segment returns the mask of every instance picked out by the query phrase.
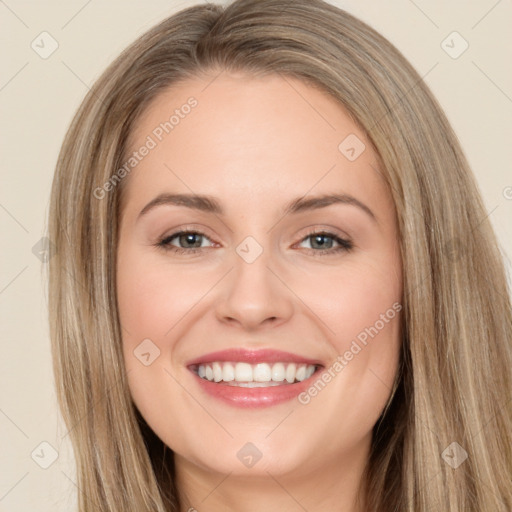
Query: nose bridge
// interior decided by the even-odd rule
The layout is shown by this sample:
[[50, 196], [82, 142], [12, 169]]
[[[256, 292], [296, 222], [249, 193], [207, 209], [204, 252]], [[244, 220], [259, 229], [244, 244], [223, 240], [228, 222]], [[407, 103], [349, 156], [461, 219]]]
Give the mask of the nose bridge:
[[288, 318], [293, 312], [292, 298], [289, 291], [276, 276], [271, 268], [275, 267], [275, 258], [270, 249], [260, 244], [253, 236], [248, 236], [237, 245], [233, 257], [233, 269], [226, 283], [226, 289], [219, 301], [217, 307], [217, 313], [220, 319], [225, 319], [235, 320], [246, 327], [254, 327], [270, 319], [274, 321], [282, 321]]
[[266, 290], [268, 294], [268, 286], [272, 287], [272, 283], [269, 282], [269, 275], [271, 275], [269, 268], [275, 259], [266, 243], [264, 247], [251, 236], [243, 240], [235, 249], [236, 255], [234, 258], [234, 274], [233, 278], [235, 286], [239, 287], [244, 291], [252, 291], [253, 294]]

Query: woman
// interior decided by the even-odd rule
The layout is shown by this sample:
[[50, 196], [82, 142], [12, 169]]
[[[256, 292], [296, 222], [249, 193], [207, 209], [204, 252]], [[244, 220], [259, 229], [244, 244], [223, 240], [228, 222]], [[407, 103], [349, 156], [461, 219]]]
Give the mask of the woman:
[[239, 0], [224, 8], [209, 4], [185, 9], [152, 29], [121, 54], [91, 89], [70, 127], [57, 166], [51, 200], [49, 236], [58, 248], [50, 263], [51, 336], [60, 405], [72, 438], [77, 461], [80, 510], [142, 511], [230, 510], [449, 511], [506, 511], [512, 508], [511, 311], [505, 271], [497, 243], [469, 167], [444, 114], [419, 76], [388, 41], [348, 13], [320, 1]]

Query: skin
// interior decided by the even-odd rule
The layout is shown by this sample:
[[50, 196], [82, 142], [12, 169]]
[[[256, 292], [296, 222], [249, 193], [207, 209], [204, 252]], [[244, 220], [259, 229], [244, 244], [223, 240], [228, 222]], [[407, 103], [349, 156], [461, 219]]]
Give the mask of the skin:
[[[212, 351], [234, 347], [279, 349], [320, 360], [326, 368], [349, 349], [353, 340], [402, 298], [402, 275], [395, 209], [369, 141], [338, 102], [323, 92], [300, 81], [275, 75], [262, 77], [223, 72], [213, 81], [214, 75], [181, 82], [157, 96], [140, 119], [131, 137], [131, 151], [139, 148], [158, 125], [192, 96], [199, 102], [132, 171], [126, 179], [119, 232], [117, 286], [125, 363], [133, 401], [152, 429], [175, 453], [179, 489], [183, 502], [182, 510], [255, 512], [263, 510], [302, 511], [338, 510], [344, 512], [364, 510], [355, 500], [369, 452], [372, 429], [389, 398], [397, 370], [400, 344], [399, 313], [305, 406], [294, 399], [278, 405], [256, 409], [240, 409], [204, 394], [186, 366], [187, 361]], [[143, 207], [163, 192], [213, 195], [225, 209], [222, 215], [174, 205], [159, 205], [138, 217]], [[377, 221], [355, 205], [339, 204], [283, 216], [284, 205], [299, 197], [335, 193], [350, 194], [370, 208]], [[160, 240], [187, 227], [205, 235], [194, 240], [203, 247], [199, 252], [177, 254], [156, 245]], [[350, 162], [337, 146], [350, 134], [355, 134], [367, 147], [355, 161]], [[333, 238], [324, 239], [324, 254], [309, 234], [314, 229], [352, 240], [353, 250], [333, 252], [339, 246]], [[264, 249], [252, 264], [241, 258], [235, 248], [249, 235]], [[142, 340], [150, 338], [161, 354], [147, 367], [133, 354]], [[250, 469], [241, 463], [236, 453], [249, 441], [261, 451], [262, 458]], [[171, 245], [190, 251], [191, 243], [176, 236]]]

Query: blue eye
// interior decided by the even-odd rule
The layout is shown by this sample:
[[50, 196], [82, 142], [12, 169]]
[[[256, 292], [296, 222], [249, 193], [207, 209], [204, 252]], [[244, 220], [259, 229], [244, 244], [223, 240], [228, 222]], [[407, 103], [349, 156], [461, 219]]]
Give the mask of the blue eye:
[[[204, 241], [210, 239], [202, 233], [190, 230], [179, 231], [167, 236], [159, 241], [156, 245], [164, 250], [173, 252], [177, 254], [194, 254], [208, 247], [203, 245]], [[338, 253], [342, 251], [348, 252], [353, 249], [353, 244], [350, 240], [341, 238], [332, 233], [321, 231], [319, 232], [312, 232], [302, 239], [300, 244], [309, 239], [311, 240], [309, 251], [316, 255], [326, 255]], [[179, 247], [172, 243], [176, 239], [181, 247]]]
[[[207, 238], [204, 234], [194, 231], [180, 231], [166, 237], [159, 242], [158, 245], [163, 248], [178, 253], [194, 253], [202, 248], [202, 241]], [[174, 239], [178, 240], [180, 244], [184, 245], [186, 247], [177, 247], [171, 243]]]
[[[340, 251], [349, 251], [354, 248], [351, 241], [339, 237], [331, 233], [325, 232], [315, 232], [306, 236], [303, 240], [311, 239], [310, 245], [312, 250], [318, 253], [336, 253]], [[338, 246], [333, 248], [333, 244], [337, 244]]]

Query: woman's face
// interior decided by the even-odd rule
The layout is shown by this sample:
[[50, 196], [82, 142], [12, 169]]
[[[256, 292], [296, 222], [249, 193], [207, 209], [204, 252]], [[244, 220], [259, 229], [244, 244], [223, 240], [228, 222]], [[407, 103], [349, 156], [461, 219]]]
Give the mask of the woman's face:
[[145, 112], [132, 135], [130, 148], [132, 159], [123, 202], [117, 262], [117, 288], [125, 363], [133, 401], [153, 431], [174, 451], [180, 467], [236, 475], [303, 475], [323, 467], [361, 469], [368, 455], [372, 429], [389, 398], [397, 370], [400, 343], [399, 314], [402, 289], [401, 263], [394, 207], [369, 141], [336, 100], [300, 81], [276, 76], [257, 78], [224, 72], [220, 76], [186, 81], [160, 94]]

